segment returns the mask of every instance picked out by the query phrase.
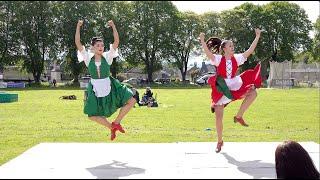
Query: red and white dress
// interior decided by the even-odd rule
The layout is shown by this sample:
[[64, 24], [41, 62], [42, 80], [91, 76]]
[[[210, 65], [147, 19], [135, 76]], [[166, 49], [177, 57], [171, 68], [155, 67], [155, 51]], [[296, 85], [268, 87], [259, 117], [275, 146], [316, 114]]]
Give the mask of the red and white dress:
[[[225, 105], [235, 100], [239, 99], [244, 98], [246, 93], [253, 87], [260, 88], [262, 82], [260, 69], [261, 67], [260, 63], [253, 69], [249, 69], [245, 71], [239, 75], [236, 75], [239, 66], [243, 64], [247, 59], [241, 54], [234, 54], [230, 59], [226, 59], [225, 56], [214, 54], [216, 60], [211, 60], [211, 62], [216, 68], [216, 75], [209, 78], [208, 82], [211, 86], [212, 90], [211, 96], [212, 100], [211, 108], [215, 105]], [[217, 76], [221, 76], [225, 80], [226, 84], [232, 95], [233, 99], [230, 99], [223, 94], [222, 92], [218, 91], [216, 82]]]

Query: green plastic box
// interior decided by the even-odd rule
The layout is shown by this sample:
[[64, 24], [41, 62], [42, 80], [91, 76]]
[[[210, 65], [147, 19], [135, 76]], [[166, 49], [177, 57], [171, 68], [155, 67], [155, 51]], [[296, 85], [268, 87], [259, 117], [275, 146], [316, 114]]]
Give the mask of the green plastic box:
[[3, 103], [14, 102], [18, 101], [18, 94], [11, 94], [3, 92], [0, 92], [0, 103]]

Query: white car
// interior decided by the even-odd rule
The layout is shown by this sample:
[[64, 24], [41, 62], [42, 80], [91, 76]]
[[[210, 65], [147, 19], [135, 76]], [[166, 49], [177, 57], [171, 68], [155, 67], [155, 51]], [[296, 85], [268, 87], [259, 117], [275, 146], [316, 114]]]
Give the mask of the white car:
[[196, 83], [200, 85], [204, 85], [208, 84], [208, 79], [215, 74], [207, 74], [202, 76], [196, 80]]
[[136, 78], [131, 78], [127, 80], [122, 81], [125, 83], [128, 83], [132, 85], [138, 85], [140, 82], [140, 80]]

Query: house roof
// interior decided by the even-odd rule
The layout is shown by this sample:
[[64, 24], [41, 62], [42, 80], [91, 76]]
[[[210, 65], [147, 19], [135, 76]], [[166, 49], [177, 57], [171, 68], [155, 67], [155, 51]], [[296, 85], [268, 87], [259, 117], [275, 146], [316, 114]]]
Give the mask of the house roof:
[[133, 73], [144, 74], [143, 70], [141, 68], [137, 67], [134, 67], [132, 68], [125, 73]]
[[198, 67], [194, 66], [190, 68], [187, 70], [187, 74], [188, 73], [191, 71], [193, 71], [199, 69]]

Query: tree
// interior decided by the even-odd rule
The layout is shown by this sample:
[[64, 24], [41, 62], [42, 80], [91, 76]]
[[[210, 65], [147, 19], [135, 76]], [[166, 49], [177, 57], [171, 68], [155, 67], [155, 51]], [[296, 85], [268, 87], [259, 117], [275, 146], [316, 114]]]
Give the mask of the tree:
[[34, 78], [35, 82], [40, 83], [40, 78], [44, 68], [44, 62], [49, 55], [50, 48], [54, 42], [53, 35], [53, 19], [51, 5], [52, 2], [37, 1], [29, 2], [23, 1], [18, 2], [14, 2], [16, 7], [24, 7], [22, 8], [16, 8], [17, 12], [15, 13], [16, 17], [17, 24], [16, 29], [18, 29], [17, 34], [19, 34], [19, 39], [22, 45], [18, 48], [22, 47], [22, 51], [23, 61], [24, 61], [23, 66], [28, 72], [32, 73]]
[[[235, 46], [235, 52], [241, 53], [247, 50], [250, 46], [255, 37], [254, 28], [262, 28], [261, 25], [262, 14], [263, 10], [262, 10], [261, 6], [255, 5], [251, 3], [245, 3], [231, 10], [223, 11], [221, 14], [221, 21], [223, 32], [223, 36], [225, 39], [229, 39], [233, 41]], [[243, 71], [246, 69], [254, 67], [257, 63], [257, 59], [264, 60], [265, 57], [259, 57], [257, 52], [261, 50], [266, 50], [264, 49], [259, 49], [263, 43], [263, 39], [265, 34], [262, 34], [260, 38], [259, 42], [254, 54], [249, 57], [245, 64], [240, 67], [240, 70]]]
[[[294, 3], [284, 2], [272, 2], [262, 6], [245, 3], [231, 10], [221, 12], [221, 20], [225, 38], [235, 41], [236, 52], [243, 52], [250, 47], [250, 45], [255, 37], [254, 28], [258, 27], [265, 30], [262, 34], [255, 52], [241, 68], [242, 71], [248, 68], [252, 68], [257, 62], [257, 60], [262, 61], [271, 59], [277, 61], [292, 60], [294, 52], [304, 49], [308, 49], [310, 44], [310, 39], [308, 35], [311, 25], [304, 10]], [[267, 61], [263, 62], [266, 64]]]
[[315, 33], [313, 41], [312, 52], [313, 61], [318, 62], [320, 62], [320, 16], [318, 16], [318, 17], [315, 24], [314, 25], [314, 29]]
[[156, 1], [148, 2], [134, 1], [132, 5], [133, 5], [133, 10], [130, 28], [127, 30], [131, 32], [128, 37], [128, 42], [127, 46], [128, 50], [124, 52], [126, 56], [126, 60], [133, 64], [137, 65], [141, 63], [145, 65], [145, 69], [148, 75], [148, 81], [151, 82], [153, 81], [152, 74], [157, 70], [161, 69], [161, 61], [164, 61], [169, 55], [165, 52], [168, 51], [168, 42], [170, 42], [170, 38], [168, 30], [174, 15], [178, 10], [176, 8], [171, 2], [167, 1]]
[[202, 14], [201, 13], [200, 19], [201, 17], [201, 30], [202, 28], [204, 32], [208, 37], [208, 38], [212, 36], [218, 36], [218, 38], [221, 34], [222, 33], [221, 20], [220, 14], [215, 12], [207, 12]]
[[73, 83], [78, 85], [78, 80], [80, 73], [84, 71], [85, 67], [84, 63], [78, 63], [76, 44], [75, 46], [75, 32], [77, 23], [80, 19], [84, 20], [84, 24], [81, 29], [81, 40], [83, 45], [88, 49], [92, 37], [98, 35], [95, 33], [96, 27], [96, 21], [97, 15], [96, 11], [98, 10], [97, 4], [96, 2], [68, 1], [54, 3], [55, 17], [54, 22], [56, 26], [55, 32], [59, 35], [56, 37], [57, 43], [57, 54], [65, 53], [65, 59], [64, 70], [70, 73], [73, 77]]
[[[109, 44], [112, 44], [114, 40], [112, 29], [106, 27], [107, 22], [112, 19], [116, 26], [119, 36], [120, 42], [118, 47], [119, 51], [120, 57], [123, 57], [123, 52], [127, 50], [128, 37], [130, 31], [128, 31], [130, 27], [132, 15], [132, 8], [131, 3], [127, 2], [119, 1], [108, 1], [99, 3], [99, 9], [98, 14], [99, 18], [97, 18], [97, 28], [104, 40], [105, 48], [110, 49]], [[113, 77], [117, 77], [117, 73], [122, 70], [123, 70], [122, 65], [124, 64], [123, 60], [118, 57], [113, 59], [113, 62], [110, 68]]]
[[170, 56], [171, 56], [173, 61], [173, 65], [177, 67], [180, 71], [182, 76], [182, 81], [186, 80], [187, 67], [190, 55], [195, 47], [199, 44], [198, 38], [200, 31], [200, 17], [192, 12], [180, 12], [177, 16], [176, 21], [173, 21], [172, 28], [170, 31], [172, 39], [170, 39], [171, 43], [168, 43], [170, 47], [168, 51]]
[[19, 42], [17, 38], [18, 30], [16, 27], [16, 22], [14, 16], [15, 18], [16, 8], [17, 8], [12, 1], [1, 1], [0, 4], [0, 57], [0, 72], [3, 71], [5, 65], [14, 64], [16, 59], [18, 58], [17, 54], [15, 51], [19, 45], [18, 44]]
[[308, 36], [309, 32], [312, 28], [312, 24], [308, 19], [305, 10], [301, 8], [295, 3], [283, 2], [272, 2], [262, 6], [264, 11], [263, 16], [262, 22], [266, 31], [265, 35], [268, 39], [267, 43], [271, 48], [272, 55], [271, 53], [272, 60], [277, 61], [292, 60], [294, 52], [310, 49], [311, 41], [310, 37]]

